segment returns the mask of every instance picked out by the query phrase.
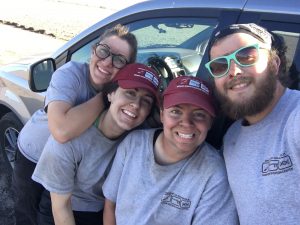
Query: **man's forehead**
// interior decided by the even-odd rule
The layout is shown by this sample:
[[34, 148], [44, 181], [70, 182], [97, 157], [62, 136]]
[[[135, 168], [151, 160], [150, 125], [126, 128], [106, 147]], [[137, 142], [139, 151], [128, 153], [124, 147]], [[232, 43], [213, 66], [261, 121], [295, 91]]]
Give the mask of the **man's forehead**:
[[265, 43], [262, 42], [250, 35], [245, 33], [234, 33], [222, 38], [215, 42], [211, 49], [211, 53], [218, 52], [224, 52], [224, 54], [229, 54], [242, 47], [245, 47], [250, 45], [259, 44], [259, 46], [266, 47], [267, 47]]

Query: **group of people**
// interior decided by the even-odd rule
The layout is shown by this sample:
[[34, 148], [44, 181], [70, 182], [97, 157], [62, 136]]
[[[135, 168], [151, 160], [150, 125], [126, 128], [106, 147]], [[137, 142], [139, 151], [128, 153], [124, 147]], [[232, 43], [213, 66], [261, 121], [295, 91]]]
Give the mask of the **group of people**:
[[[13, 186], [15, 193], [15, 212], [17, 225], [75, 225], [126, 225], [171, 225], [204, 224], [237, 225], [278, 224], [297, 225], [300, 220], [300, 109], [300, 92], [285, 87], [287, 77], [284, 41], [277, 35], [255, 24], [233, 24], [214, 33], [209, 44], [209, 62], [205, 64], [212, 78], [212, 85], [197, 77], [181, 76], [174, 78], [163, 92], [159, 94], [160, 84], [159, 74], [148, 66], [136, 62], [137, 40], [126, 26], [119, 25], [107, 30], [93, 47], [90, 64], [70, 62], [61, 67], [54, 73], [47, 91], [44, 108], [36, 112], [23, 128], [18, 139], [19, 151], [13, 175]], [[235, 121], [225, 134], [222, 149], [218, 150], [204, 141], [220, 110]], [[144, 128], [143, 123], [151, 115], [155, 107], [159, 107], [161, 128]]]

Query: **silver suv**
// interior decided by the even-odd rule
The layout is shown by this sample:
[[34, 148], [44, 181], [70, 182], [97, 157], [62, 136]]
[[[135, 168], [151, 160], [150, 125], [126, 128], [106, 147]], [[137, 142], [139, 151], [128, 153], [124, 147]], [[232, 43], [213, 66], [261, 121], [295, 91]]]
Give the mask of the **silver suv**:
[[[245, 23], [252, 22], [257, 23], [283, 36], [288, 46], [289, 72], [294, 81], [290, 88], [300, 89], [300, 43], [299, 39], [300, 31], [300, 0], [263, 0], [214, 0], [203, 0], [199, 1], [193, 0], [153, 0], [134, 5], [118, 12], [100, 21], [82, 32], [53, 53], [51, 58], [42, 59], [38, 62], [2, 67], [0, 74], [0, 138], [1, 150], [4, 150], [7, 159], [13, 165], [15, 158], [16, 140], [20, 130], [30, 117], [34, 111], [43, 106], [44, 95], [54, 70], [69, 61], [88, 62], [91, 51], [91, 47], [104, 30], [118, 23], [128, 25], [137, 38], [139, 43], [137, 61], [153, 67], [160, 73], [164, 81], [162, 88], [174, 77], [182, 75], [200, 76], [208, 80], [208, 74], [204, 66], [208, 59], [206, 47], [211, 35], [217, 27], [221, 27], [234, 23]], [[208, 141], [218, 148], [227, 125], [224, 119], [219, 118], [211, 132], [214, 138], [208, 137]]]

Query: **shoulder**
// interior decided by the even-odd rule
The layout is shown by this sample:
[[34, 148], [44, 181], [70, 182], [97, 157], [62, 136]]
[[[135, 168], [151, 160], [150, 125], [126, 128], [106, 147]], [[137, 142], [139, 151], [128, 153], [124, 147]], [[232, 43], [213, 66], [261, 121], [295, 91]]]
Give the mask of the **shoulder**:
[[92, 146], [99, 145], [103, 142], [110, 140], [104, 136], [94, 125], [91, 125], [90, 127], [83, 132], [78, 136], [72, 139], [68, 142], [67, 143], [72, 146], [75, 146], [75, 148], [83, 149], [83, 150], [88, 148]]
[[197, 155], [196, 156], [194, 161], [196, 161], [198, 166], [199, 166], [199, 169], [207, 171], [206, 172], [206, 174], [213, 174], [219, 171], [219, 172], [223, 173], [225, 170], [225, 165], [224, 160], [221, 155], [219, 151], [209, 144], [205, 142], [202, 146]]
[[[299, 123], [300, 117], [299, 119], [300, 111], [300, 91], [295, 90], [287, 89], [283, 96], [278, 104], [279, 106], [277, 111], [275, 112], [278, 114], [280, 113], [282, 120], [285, 124], [285, 126], [297, 126]], [[298, 123], [294, 122], [298, 121]]]
[[156, 129], [140, 129], [132, 131], [125, 137], [124, 141], [125, 140], [135, 140], [139, 141], [138, 140], [142, 141], [147, 140], [152, 137], [153, 137], [154, 133], [155, 133]]
[[292, 105], [294, 109], [293, 111], [296, 113], [299, 113], [300, 109], [300, 91], [296, 90], [292, 90], [288, 89], [287, 91], [291, 94], [289, 94], [290, 97], [288, 98], [290, 102], [291, 106]]
[[70, 61], [68, 62], [59, 68], [58, 69], [58, 70], [71, 69], [86, 70], [88, 66], [88, 64], [87, 63], [83, 63], [72, 61]]
[[300, 101], [300, 91], [298, 90], [291, 89], [287, 88], [286, 91], [288, 95], [294, 97], [299, 101]]
[[188, 162], [188, 165], [185, 166], [187, 173], [199, 182], [207, 184], [208, 183], [213, 184], [227, 182], [227, 175], [224, 160], [218, 151], [213, 147], [206, 142], [192, 157]]
[[224, 136], [223, 142], [224, 141], [226, 141], [232, 138], [235, 138], [236, 135], [239, 134], [242, 127], [242, 120], [238, 120], [236, 121], [231, 125], [230, 126], [226, 132]]
[[280, 108], [278, 110], [290, 111], [297, 107], [300, 103], [300, 91], [296, 90], [289, 89], [287, 88], [284, 93], [281, 97], [276, 106], [275, 109], [276, 111], [276, 108]]
[[41, 156], [41, 158], [46, 159], [52, 159], [52, 161], [55, 161], [55, 158], [58, 162], [60, 159], [64, 159], [68, 161], [74, 161], [74, 154], [71, 142], [61, 143], [55, 140], [53, 136], [51, 135], [50, 135], [43, 149]]
[[52, 135], [50, 135], [45, 145], [44, 150], [46, 152], [50, 152], [54, 154], [64, 154], [64, 152], [65, 150], [70, 148], [71, 146], [71, 142], [73, 141], [69, 141], [65, 143], [61, 143], [57, 141], [56, 140]]
[[143, 151], [147, 149], [151, 149], [153, 146], [153, 138], [155, 131], [155, 129], [141, 129], [139, 130], [135, 130], [130, 132], [122, 141], [119, 145], [118, 147], [118, 151], [123, 151], [127, 153], [132, 152], [140, 151], [142, 149]]
[[88, 64], [84, 63], [82, 63], [70, 61], [59, 68], [57, 69], [53, 75], [53, 76], [57, 76], [59, 74], [67, 74], [72, 75], [70, 74], [81, 76], [84, 74], [89, 74], [89, 69]]
[[300, 99], [298, 103], [298, 104], [293, 107], [293, 109], [291, 109], [288, 115], [288, 118], [285, 124], [286, 129], [285, 129], [288, 135], [291, 136], [296, 137], [294, 138], [299, 139], [300, 129]]
[[212, 162], [218, 164], [223, 164], [223, 160], [224, 161], [220, 153], [220, 151], [219, 151], [211, 145], [205, 142], [201, 150], [202, 151], [205, 153], [204, 156], [207, 162], [208, 161], [210, 163]]

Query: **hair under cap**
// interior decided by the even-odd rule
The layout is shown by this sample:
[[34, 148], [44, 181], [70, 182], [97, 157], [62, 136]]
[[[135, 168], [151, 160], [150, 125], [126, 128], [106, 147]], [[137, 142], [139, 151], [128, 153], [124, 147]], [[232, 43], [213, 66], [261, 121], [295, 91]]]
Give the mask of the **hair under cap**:
[[215, 110], [213, 97], [211, 89], [205, 82], [200, 79], [196, 77], [186, 76], [181, 76], [174, 79], [170, 82], [168, 86], [165, 90], [163, 94], [163, 107], [166, 108], [181, 104], [191, 104], [199, 107], [207, 111], [210, 115], [214, 117], [216, 113]]
[[131, 64], [127, 64], [126, 66], [119, 70], [115, 77], [114, 76], [113, 82], [117, 82], [120, 87], [124, 89], [129, 89], [142, 88], [148, 90], [156, 98], [157, 102], [159, 101], [158, 94], [160, 79], [158, 74], [151, 68], [143, 64], [137, 63], [133, 63]]

